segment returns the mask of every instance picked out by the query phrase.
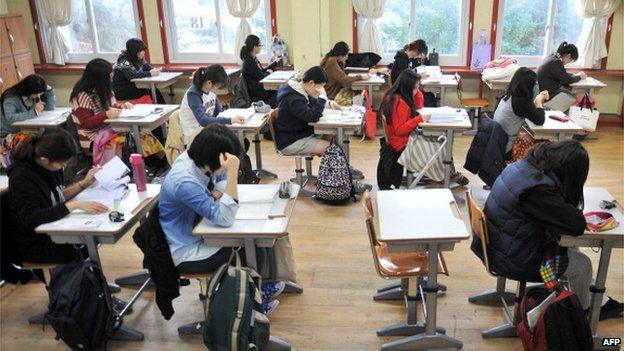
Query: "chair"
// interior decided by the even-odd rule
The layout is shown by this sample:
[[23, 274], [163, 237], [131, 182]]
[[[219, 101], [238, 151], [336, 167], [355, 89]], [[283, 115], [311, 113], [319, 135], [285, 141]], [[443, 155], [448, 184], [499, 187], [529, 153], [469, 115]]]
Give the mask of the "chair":
[[[362, 204], [364, 208], [365, 220], [375, 268], [378, 274], [385, 279], [401, 279], [401, 284], [400, 288], [407, 306], [407, 322], [391, 326], [378, 329], [377, 336], [404, 336], [415, 335], [424, 332], [424, 324], [417, 321], [417, 294], [424, 296], [422, 288], [418, 283], [421, 277], [426, 277], [428, 273], [428, 253], [424, 252], [416, 253], [394, 253], [389, 251], [387, 245], [378, 241], [374, 221], [374, 213], [371, 196], [369, 191], [365, 191], [362, 196]], [[448, 275], [448, 271], [442, 253], [438, 253], [438, 273]], [[417, 278], [413, 285], [418, 287], [419, 291], [412, 287], [413, 292], [410, 296], [409, 285], [409, 279]], [[440, 332], [444, 333], [444, 329], [438, 328]]]
[[[22, 262], [21, 267], [22, 269], [34, 271], [39, 270], [42, 272], [42, 276], [35, 274], [38, 278], [43, 279], [43, 283], [48, 291], [48, 285], [50, 281], [51, 273], [52, 269], [58, 264], [48, 264], [28, 262]], [[40, 325], [45, 323], [45, 312], [40, 314], [34, 315], [28, 318], [28, 323]]]
[[[210, 279], [212, 276], [212, 272], [189, 273], [185, 273], [181, 272], [181, 280], [185, 279], [188, 280], [194, 279], [198, 280], [200, 289], [199, 298], [202, 303], [203, 308], [202, 312], [206, 310], [207, 298], [207, 294], [204, 289], [208, 289]], [[190, 323], [178, 327], [178, 336], [191, 335], [199, 335], [201, 332], [200, 323], [204, 321], [199, 321]]]
[[177, 157], [185, 151], [184, 137], [182, 132], [182, 128], [180, 123], [179, 110], [176, 110], [170, 115], [169, 120], [169, 125], [167, 137], [165, 144], [165, 154], [168, 162], [171, 167], [177, 158]]
[[463, 98], [462, 83], [462, 79], [456, 72], [455, 76], [455, 80], [458, 82], [457, 91], [458, 98], [462, 107], [467, 109], [472, 118], [473, 123], [473, 127], [470, 131], [463, 133], [473, 135], [477, 133], [478, 127], [478, 118], [480, 118], [480, 110], [486, 107], [491, 106], [489, 100], [480, 97], [476, 98]]
[[[295, 157], [296, 168], [295, 171], [296, 177], [290, 180], [300, 185], [301, 188], [299, 192], [300, 196], [310, 197], [314, 196], [314, 192], [306, 189], [305, 188], [309, 181], [315, 182], [317, 181], [316, 177], [312, 173], [312, 163], [313, 155], [283, 155], [277, 146], [276, 139], [277, 122], [278, 114], [278, 109], [273, 109], [267, 116], [267, 120], [275, 149], [278, 156], [284, 157], [288, 156]], [[305, 157], [306, 163], [306, 174], [304, 175], [304, 171], [302, 167], [302, 157]]]
[[[519, 307], [526, 289], [526, 282], [522, 281], [518, 282], [517, 292], [513, 297], [516, 305], [512, 314], [505, 298], [509, 293], [505, 292], [504, 288], [505, 284], [505, 278], [497, 274], [490, 265], [488, 253], [487, 249], [489, 244], [489, 235], [487, 225], [487, 220], [484, 212], [476, 203], [470, 190], [466, 194], [467, 203], [471, 227], [472, 234], [480, 239], [483, 256], [483, 263], [488, 273], [498, 279], [496, 292], [500, 300], [504, 307], [504, 310], [508, 323], [482, 332], [482, 338], [518, 337], [516, 327], [520, 321], [520, 314]], [[502, 285], [502, 290], [498, 290]], [[501, 284], [501, 278], [503, 279]]]

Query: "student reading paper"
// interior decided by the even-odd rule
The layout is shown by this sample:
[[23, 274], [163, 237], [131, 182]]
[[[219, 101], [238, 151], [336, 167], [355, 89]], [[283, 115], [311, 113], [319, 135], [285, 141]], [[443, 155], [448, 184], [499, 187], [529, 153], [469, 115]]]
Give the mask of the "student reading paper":
[[[112, 85], [116, 98], [120, 100], [132, 100], [137, 99], [145, 95], [150, 95], [150, 89], [139, 89], [131, 79], [159, 76], [160, 69], [152, 67], [145, 59], [147, 46], [141, 39], [133, 38], [127, 41], [125, 46], [126, 50], [122, 51], [113, 68], [113, 81]], [[153, 101], [154, 104], [164, 104], [165, 101], [160, 91], [156, 90], [157, 101]]]

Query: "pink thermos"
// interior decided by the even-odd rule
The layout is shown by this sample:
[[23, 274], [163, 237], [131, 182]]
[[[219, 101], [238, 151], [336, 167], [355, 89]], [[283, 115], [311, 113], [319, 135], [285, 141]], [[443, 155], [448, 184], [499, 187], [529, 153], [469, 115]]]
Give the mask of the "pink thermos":
[[141, 154], [131, 154], [129, 159], [132, 166], [134, 179], [135, 183], [137, 187], [137, 191], [140, 192], [146, 191], [146, 182], [147, 184], [145, 166], [143, 158]]

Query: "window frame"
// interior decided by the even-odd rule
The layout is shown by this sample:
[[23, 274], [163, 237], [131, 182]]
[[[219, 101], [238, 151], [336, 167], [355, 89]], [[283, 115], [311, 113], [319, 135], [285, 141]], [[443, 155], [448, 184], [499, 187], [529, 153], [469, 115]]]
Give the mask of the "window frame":
[[[460, 25], [460, 36], [458, 46], [458, 55], [443, 54], [439, 54], [439, 66], [464, 66], [469, 65], [469, 60], [471, 55], [471, 51], [468, 47], [472, 34], [474, 18], [474, 0], [461, 0]], [[416, 36], [416, 0], [410, 0], [410, 18], [408, 31], [409, 35], [408, 42], [418, 39]], [[354, 32], [354, 41], [360, 42], [362, 30], [365, 19], [361, 16], [353, 9], [355, 19]], [[393, 62], [394, 58], [395, 52], [383, 53], [379, 65], [385, 65]], [[428, 43], [431, 53], [434, 48]]]
[[[182, 53], [178, 51], [175, 21], [172, 0], [161, 0], [162, 8], [161, 25], [165, 27], [160, 34], [165, 36], [166, 40], [163, 40], [163, 48], [166, 53], [166, 62], [174, 64], [190, 64], [202, 62], [221, 63], [219, 64], [240, 62], [238, 51], [241, 48], [235, 48], [235, 53], [223, 53], [223, 32], [221, 24], [221, 11], [227, 11], [229, 10], [219, 8], [219, 0], [215, 0], [215, 5], [217, 25], [219, 53], [209, 53], [205, 52], [193, 53]], [[274, 8], [273, 1], [269, 0], [261, 0], [262, 2], [260, 6], [264, 6], [266, 26], [266, 42], [263, 43], [268, 53], [262, 53], [257, 56], [260, 61], [265, 63], [269, 61], [270, 57], [270, 42], [274, 32], [274, 17], [273, 19]]]
[[[94, 17], [92, 0], [78, 0], [84, 1], [87, 12], [88, 23], [91, 29], [90, 32], [91, 39], [94, 44], [94, 53], [68, 53], [69, 58], [67, 63], [72, 63], [85, 64], [95, 58], [102, 58], [114, 63], [122, 50], [118, 52], [99, 52], [99, 41], [97, 37], [95, 22]], [[42, 16], [40, 7], [36, 5], [36, 0], [31, 0], [31, 11], [33, 8], [36, 10], [37, 20], [35, 29], [38, 31], [41, 38], [40, 54], [40, 58], [44, 58], [46, 62], [52, 62], [51, 50], [48, 44], [50, 43], [49, 36], [49, 28], [43, 24]], [[146, 43], [145, 33], [142, 10], [142, 0], [131, 0], [133, 5], [133, 9], [135, 21], [136, 31], [139, 37]], [[146, 52], [147, 59], [149, 57]]]

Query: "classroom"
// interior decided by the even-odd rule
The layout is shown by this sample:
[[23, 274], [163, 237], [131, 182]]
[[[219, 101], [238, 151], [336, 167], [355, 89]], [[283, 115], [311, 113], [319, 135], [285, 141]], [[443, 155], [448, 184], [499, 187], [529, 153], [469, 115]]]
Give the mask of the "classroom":
[[0, 0], [0, 350], [307, 350], [501, 350], [620, 350], [624, 333], [624, 0]]

